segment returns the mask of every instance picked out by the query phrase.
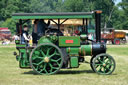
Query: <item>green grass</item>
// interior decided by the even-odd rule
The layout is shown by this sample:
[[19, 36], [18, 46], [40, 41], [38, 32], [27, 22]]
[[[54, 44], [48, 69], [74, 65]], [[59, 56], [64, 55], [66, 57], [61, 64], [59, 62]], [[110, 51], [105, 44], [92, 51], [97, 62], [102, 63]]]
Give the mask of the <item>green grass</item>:
[[[112, 75], [99, 75], [95, 73], [93, 73], [91, 69], [89, 64], [85, 63], [85, 64], [80, 65], [80, 67], [75, 69], [69, 69], [61, 70], [58, 74], [52, 75], [35, 75], [32, 69], [21, 69], [17, 66], [19, 65], [15, 58], [15, 56], [13, 56], [13, 52], [16, 50], [15, 47], [0, 47], [0, 85], [128, 85], [128, 48], [127, 44], [126, 46], [121, 45], [121, 46], [116, 45], [118, 46], [109, 45], [107, 53], [112, 55], [114, 58], [116, 62], [116, 69], [113, 73]], [[86, 59], [89, 63], [90, 58], [91, 57], [86, 57]]]

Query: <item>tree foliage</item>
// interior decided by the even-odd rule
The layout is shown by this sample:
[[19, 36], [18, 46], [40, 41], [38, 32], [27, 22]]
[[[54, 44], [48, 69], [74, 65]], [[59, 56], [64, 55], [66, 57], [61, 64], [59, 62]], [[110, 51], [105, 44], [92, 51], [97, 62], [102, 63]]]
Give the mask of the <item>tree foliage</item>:
[[16, 21], [10, 18], [8, 18], [2, 25], [2, 27], [8, 27], [11, 31], [13, 35], [16, 30]]
[[120, 2], [119, 5], [120, 6], [122, 10], [118, 10], [120, 11], [120, 21], [118, 21], [119, 23], [117, 26], [118, 29], [128, 29], [128, 0], [122, 0], [121, 4]]
[[102, 16], [102, 27], [113, 27], [119, 29], [128, 29], [128, 0], [122, 0], [122, 1], [119, 5], [115, 5], [115, 0], [0, 0], [0, 27], [8, 27], [13, 31], [15, 31], [11, 29], [15, 28], [15, 21], [11, 19], [12, 14], [15, 13], [34, 13], [39, 12], [37, 13], [46, 12], [87, 12], [95, 10], [101, 10], [103, 11]]

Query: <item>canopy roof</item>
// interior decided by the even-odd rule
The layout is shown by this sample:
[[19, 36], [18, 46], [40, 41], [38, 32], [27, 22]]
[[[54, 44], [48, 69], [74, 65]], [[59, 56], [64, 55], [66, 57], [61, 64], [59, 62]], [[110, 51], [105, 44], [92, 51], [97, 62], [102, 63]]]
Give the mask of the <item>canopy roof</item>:
[[61, 13], [63, 12], [59, 13], [16, 13], [12, 15], [12, 18], [15, 19], [75, 19], [88, 18], [92, 18], [92, 12], [69, 12]]

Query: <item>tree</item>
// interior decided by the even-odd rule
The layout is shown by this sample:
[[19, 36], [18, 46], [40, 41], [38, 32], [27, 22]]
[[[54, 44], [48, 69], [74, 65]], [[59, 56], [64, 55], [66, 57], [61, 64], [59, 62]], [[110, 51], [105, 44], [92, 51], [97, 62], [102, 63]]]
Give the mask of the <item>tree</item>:
[[16, 21], [10, 18], [8, 18], [4, 23], [3, 21], [2, 27], [8, 27], [11, 31], [11, 32], [13, 35], [16, 30]]
[[0, 3], [0, 27], [9, 27], [7, 28], [11, 29], [12, 33], [13, 33], [15, 28], [15, 24], [16, 22], [15, 21], [11, 19], [11, 17], [13, 13], [24, 12], [30, 12], [29, 9], [29, 1], [31, 0], [1, 0]]
[[56, 12], [63, 12], [64, 10], [64, 6], [63, 8], [64, 2], [64, 0], [53, 0], [53, 6], [52, 10], [54, 10]]
[[64, 0], [64, 11], [73, 12], [78, 12], [83, 11], [84, 7], [83, 9], [84, 5], [83, 0]]
[[0, 3], [0, 20], [1, 20], [5, 21], [7, 18], [11, 18], [12, 14], [18, 12], [30, 12], [29, 9], [29, 2], [28, 4], [29, 0], [26, 1], [22, 0], [1, 0]]
[[50, 12], [51, 10], [50, 6], [46, 3], [48, 2], [44, 2], [48, 0], [31, 0], [30, 3], [30, 11], [33, 13], [39, 12], [37, 13], [46, 12]]
[[108, 23], [111, 17], [111, 13], [112, 13], [114, 9], [114, 4], [115, 6], [114, 1], [115, 0], [96, 0], [94, 3], [94, 10], [102, 10], [103, 11], [102, 16], [102, 27], [107, 28]]
[[120, 15], [121, 17], [120, 16], [120, 21], [118, 25], [117, 24], [117, 28], [124, 29], [128, 29], [128, 0], [122, 0], [121, 4], [120, 2], [119, 5], [120, 6], [122, 11]]

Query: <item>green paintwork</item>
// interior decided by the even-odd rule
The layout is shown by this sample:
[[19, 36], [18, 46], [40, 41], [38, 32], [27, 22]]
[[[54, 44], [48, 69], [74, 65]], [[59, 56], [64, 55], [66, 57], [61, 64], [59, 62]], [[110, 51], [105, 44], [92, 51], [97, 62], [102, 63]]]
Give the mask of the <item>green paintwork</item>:
[[81, 34], [80, 37], [81, 40], [83, 41], [87, 40], [87, 35], [85, 34]]
[[70, 65], [72, 68], [77, 67], [79, 66], [78, 59], [78, 57], [70, 57]]
[[80, 37], [87, 37], [87, 35], [85, 34], [81, 34]]
[[68, 51], [69, 55], [73, 56], [71, 55], [77, 55], [78, 57], [79, 53], [79, 47], [69, 47], [68, 49], [67, 47], [67, 53]]
[[95, 57], [97, 58], [94, 58], [93, 63], [93, 69], [94, 69], [96, 73], [101, 74], [107, 75], [110, 74], [115, 70], [115, 65], [116, 67], [114, 59], [112, 58], [113, 57], [107, 54], [100, 54]]
[[70, 16], [71, 15], [65, 16], [60, 16], [62, 15], [58, 16], [12, 16], [13, 19], [65, 19], [70, 18], [71, 19], [75, 19], [88, 18], [92, 18], [92, 15], [82, 15], [76, 16], [78, 15]]
[[16, 44], [16, 47], [26, 47], [26, 44]]
[[[53, 34], [51, 37], [51, 34], [46, 34], [40, 38], [37, 45], [34, 49], [30, 48], [29, 48], [24, 44], [20, 44], [20, 40], [17, 40], [15, 41], [18, 52], [19, 50], [19, 55], [17, 55], [17, 59], [19, 62], [19, 66], [22, 68], [26, 68], [31, 67], [36, 73], [43, 74], [54, 74], [58, 72], [62, 67], [63, 63], [67, 62], [68, 65], [64, 64], [64, 66], [74, 68], [79, 67], [79, 59], [84, 56], [92, 56], [92, 44], [90, 44], [80, 45], [81, 42], [83, 42], [87, 41], [87, 36], [83, 31], [80, 36], [56, 36], [56, 34]], [[58, 19], [58, 23], [59, 23], [59, 19], [66, 19], [64, 20], [71, 19], [79, 19], [88, 18], [92, 18], [93, 14], [94, 13], [85, 13], [79, 12], [81, 13], [73, 13], [59, 14], [47, 13], [49, 14], [43, 13], [25, 13], [15, 14], [11, 17], [14, 19], [36, 19]], [[98, 73], [99, 74], [110, 74], [114, 71], [115, 67], [115, 63], [114, 59], [110, 56], [105, 54], [101, 54], [96, 56], [93, 55], [94, 58], [93, 59], [91, 63], [92, 64], [92, 68], [94, 68], [94, 71]], [[61, 54], [63, 53], [60, 51], [65, 51], [65, 47], [66, 49], [67, 55]], [[89, 29], [88, 30], [89, 33], [93, 33], [96, 31]], [[67, 57], [67, 59], [63, 58], [66, 57]], [[63, 52], [64, 53], [66, 52]]]
[[20, 44], [20, 40], [15, 40], [16, 45], [17, 44]]
[[72, 55], [70, 56], [74, 55], [78, 56], [80, 54], [82, 56], [88, 55], [92, 55], [92, 45], [82, 45], [79, 47], [70, 47], [66, 49], [67, 53], [69, 53], [69, 55]]
[[20, 54], [19, 58], [19, 62], [20, 68], [26, 68], [30, 67], [29, 60], [29, 56], [31, 51], [29, 50], [27, 53], [26, 49], [19, 49]]
[[[72, 47], [76, 46], [80, 46], [80, 37], [78, 36], [59, 36], [59, 46], [64, 47], [74, 46]], [[73, 43], [66, 43], [66, 40], [73, 40]]]
[[81, 45], [81, 54], [84, 55], [83, 51], [84, 53], [85, 51], [85, 55], [92, 55], [92, 45]]
[[49, 39], [45, 37], [41, 37], [38, 42], [38, 44], [47, 43], [52, 43]]
[[53, 35], [54, 36], [44, 36], [39, 39], [38, 44], [47, 43], [55, 43], [58, 39], [58, 37]]
[[19, 56], [18, 54], [16, 58], [19, 62], [20, 69], [21, 68], [30, 68], [29, 58], [31, 51], [31, 49], [27, 49], [26, 46], [26, 44], [20, 44], [20, 40], [16, 40], [15, 42], [16, 44], [16, 48], [17, 48], [19, 52]]
[[43, 74], [53, 74], [57, 72], [61, 68], [63, 61], [62, 55], [59, 49], [59, 48], [54, 45], [50, 43], [45, 44], [47, 43], [43, 44], [42, 44], [38, 46], [34, 49], [30, 58], [30, 63], [33, 69], [36, 73]]

